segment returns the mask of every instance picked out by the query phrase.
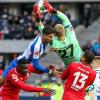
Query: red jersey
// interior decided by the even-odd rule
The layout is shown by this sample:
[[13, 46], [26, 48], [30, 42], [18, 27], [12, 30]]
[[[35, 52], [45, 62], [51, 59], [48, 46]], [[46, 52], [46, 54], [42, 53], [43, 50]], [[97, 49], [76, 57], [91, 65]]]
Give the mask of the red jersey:
[[92, 69], [88, 67], [90, 66], [83, 65], [82, 63], [75, 62], [73, 62], [70, 64], [69, 65], [63, 73], [61, 78], [64, 80], [66, 80], [64, 87], [64, 92], [62, 100], [84, 100], [85, 95], [85, 91], [88, 86], [92, 84], [96, 76], [96, 72]]
[[40, 73], [40, 72], [33, 68], [32, 65], [28, 65], [28, 70], [30, 71], [26, 74], [28, 75], [23, 75], [18, 73], [16, 68], [12, 69], [8, 74], [6, 78], [6, 81], [4, 85], [2, 86], [1, 95], [2, 100], [18, 100], [19, 99], [18, 96], [21, 89], [25, 90], [23, 91], [36, 92], [40, 92], [44, 89], [42, 88], [36, 87], [23, 83], [28, 79], [30, 72], [39, 73]]
[[[0, 77], [2, 75], [3, 71], [4, 70], [0, 70]], [[1, 87], [0, 85], [0, 89], [1, 91]]]
[[4, 70], [0, 70], [0, 75], [2, 75], [3, 71]]

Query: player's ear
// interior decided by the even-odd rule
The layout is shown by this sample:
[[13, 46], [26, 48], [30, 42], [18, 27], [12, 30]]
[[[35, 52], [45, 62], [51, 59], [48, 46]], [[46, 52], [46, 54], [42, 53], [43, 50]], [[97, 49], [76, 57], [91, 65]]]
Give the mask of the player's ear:
[[83, 62], [86, 63], [87, 63], [86, 59], [83, 55]]
[[84, 56], [83, 58], [83, 62], [86, 62], [86, 60]]
[[85, 60], [84, 54], [81, 58], [81, 62], [85, 62], [86, 58]]

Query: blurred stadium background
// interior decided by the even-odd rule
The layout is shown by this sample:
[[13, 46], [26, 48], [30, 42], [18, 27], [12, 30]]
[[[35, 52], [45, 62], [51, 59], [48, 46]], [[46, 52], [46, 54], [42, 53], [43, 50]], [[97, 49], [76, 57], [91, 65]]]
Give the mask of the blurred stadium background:
[[[33, 4], [37, 1], [35, 0], [0, 0], [0, 46], [0, 67], [3, 67], [8, 65], [10, 61], [20, 54], [21, 53], [22, 53], [30, 41], [34, 38], [37, 33], [38, 35], [38, 30], [36, 25], [35, 23], [35, 19], [33, 15], [32, 8]], [[95, 56], [99, 56], [94, 62], [95, 62], [95, 67], [100, 67], [100, 4], [100, 0], [49, 0], [54, 7], [66, 14], [70, 20], [71, 21], [76, 33], [77, 38], [79, 41], [79, 43], [83, 50], [91, 50], [94, 52]], [[64, 65], [59, 57], [54, 53], [47, 53], [47, 55], [42, 58], [41, 59], [41, 63], [45, 65], [53, 64], [53, 65], [61, 67], [62, 66], [63, 67]], [[36, 85], [40, 85], [41, 82], [50, 83], [52, 84], [53, 82], [57, 81], [56, 79], [52, 78], [48, 78], [47, 74], [46, 76], [45, 74], [40, 77], [40, 76], [34, 74], [33, 73], [29, 79], [28, 78], [28, 83]], [[28, 93], [21, 91], [20, 94], [20, 100], [45, 100], [50, 100], [50, 97], [39, 97], [37, 96], [41, 94], [32, 93]], [[55, 16], [53, 16], [47, 13], [45, 13], [44, 15], [43, 13], [42, 19], [44, 24], [48, 24], [48, 23], [53, 26], [57, 23], [60, 23], [60, 20]]]

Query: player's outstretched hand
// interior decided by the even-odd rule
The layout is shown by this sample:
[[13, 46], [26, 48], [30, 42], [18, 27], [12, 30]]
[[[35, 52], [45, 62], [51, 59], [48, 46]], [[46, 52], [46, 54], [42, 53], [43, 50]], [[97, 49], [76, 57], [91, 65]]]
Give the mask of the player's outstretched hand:
[[0, 77], [0, 86], [1, 86], [5, 83], [5, 79], [1, 76]]
[[59, 77], [60, 78], [62, 74], [63, 71], [60, 69], [56, 69], [55, 66], [51, 65], [50, 64], [48, 68], [49, 70], [49, 75], [51, 75], [55, 77]]
[[53, 72], [54, 77], [61, 78], [62, 74], [62, 72], [55, 69]]
[[55, 69], [55, 66], [51, 65], [48, 66], [49, 71], [49, 75], [53, 76], [53, 73]]
[[50, 3], [46, 0], [44, 0], [43, 4], [45, 8], [46, 8], [48, 12], [52, 12], [54, 8], [52, 7]]
[[41, 18], [41, 13], [40, 15], [39, 9], [37, 4], [36, 4], [34, 5], [33, 6], [33, 10], [35, 18]]
[[51, 95], [55, 95], [56, 91], [52, 89], [48, 89], [46, 88], [42, 90], [44, 91], [42, 92], [45, 92]]

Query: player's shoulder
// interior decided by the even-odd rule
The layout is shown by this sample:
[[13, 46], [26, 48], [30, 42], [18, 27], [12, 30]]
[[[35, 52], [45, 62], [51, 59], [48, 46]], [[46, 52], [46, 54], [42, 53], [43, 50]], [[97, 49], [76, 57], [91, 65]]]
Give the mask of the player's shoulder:
[[96, 74], [96, 71], [94, 69], [90, 68], [92, 73]]
[[11, 69], [8, 73], [8, 76], [14, 74], [16, 74], [16, 68]]
[[81, 65], [81, 62], [72, 62], [69, 64], [74, 65]]
[[40, 37], [42, 36], [40, 33], [29, 43], [32, 44], [42, 38]]
[[91, 69], [90, 72], [90, 76], [94, 78], [96, 77], [96, 71], [93, 69]]
[[10, 70], [7, 75], [7, 80], [11, 80], [13, 75], [17, 75], [16, 72], [16, 68], [14, 68]]
[[96, 71], [94, 69], [90, 68], [86, 69], [88, 70], [91, 76], [96, 76]]
[[76, 69], [78, 62], [72, 62], [68, 65], [70, 67], [68, 68], [74, 69], [72, 68]]

